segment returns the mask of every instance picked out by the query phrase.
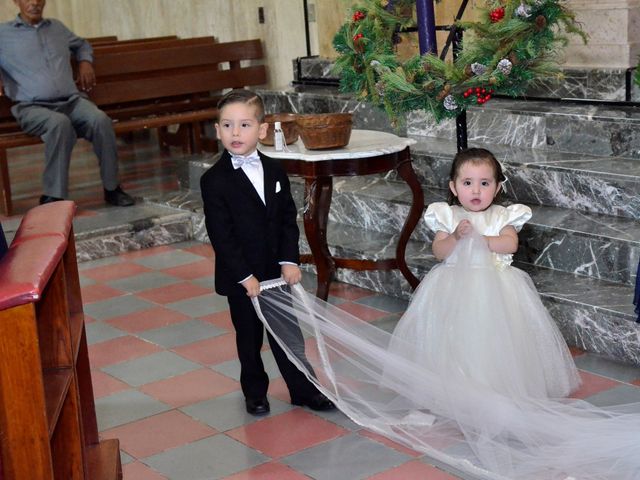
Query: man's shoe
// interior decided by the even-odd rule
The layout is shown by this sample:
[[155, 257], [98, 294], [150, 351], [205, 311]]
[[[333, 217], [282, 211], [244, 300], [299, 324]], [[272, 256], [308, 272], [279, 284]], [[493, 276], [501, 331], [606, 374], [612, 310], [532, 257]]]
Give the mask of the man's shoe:
[[304, 406], [316, 411], [325, 411], [332, 410], [336, 408], [335, 404], [322, 393], [318, 393], [308, 398], [302, 398], [292, 397], [291, 402], [293, 405]]
[[106, 202], [112, 205], [121, 207], [133, 205], [135, 203], [134, 199], [130, 195], [123, 191], [119, 185], [115, 190], [110, 190], [104, 189], [104, 198]]
[[54, 202], [58, 201], [62, 201], [65, 199], [56, 197], [46, 195], [42, 195], [39, 200], [40, 205]]
[[264, 415], [270, 412], [270, 407], [269, 403], [267, 399], [263, 397], [264, 398], [251, 399], [249, 398], [245, 399], [246, 410], [249, 414], [258, 416], [259, 415]]

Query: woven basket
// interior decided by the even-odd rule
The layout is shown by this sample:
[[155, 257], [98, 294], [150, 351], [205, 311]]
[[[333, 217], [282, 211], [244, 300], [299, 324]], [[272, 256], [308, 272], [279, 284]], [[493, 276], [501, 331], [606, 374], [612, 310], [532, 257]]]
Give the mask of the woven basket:
[[280, 113], [278, 114], [271, 114], [265, 116], [264, 122], [268, 123], [268, 128], [266, 136], [264, 139], [260, 140], [260, 143], [270, 146], [274, 146], [274, 125], [276, 121], [281, 122], [281, 126], [284, 134], [286, 144], [289, 145], [295, 143], [298, 139], [298, 131], [296, 121], [297, 115], [292, 113]]
[[331, 113], [329, 114], [320, 114], [298, 115], [297, 120], [298, 129], [301, 139], [308, 150], [338, 148], [348, 145], [350, 139], [352, 128], [352, 113]]

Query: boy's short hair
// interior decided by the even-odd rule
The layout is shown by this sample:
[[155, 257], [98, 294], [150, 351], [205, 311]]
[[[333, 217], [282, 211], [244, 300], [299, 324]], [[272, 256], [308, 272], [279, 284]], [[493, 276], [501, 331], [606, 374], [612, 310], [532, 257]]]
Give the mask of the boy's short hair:
[[262, 99], [258, 94], [246, 89], [235, 89], [228, 92], [217, 102], [217, 107], [220, 112], [227, 105], [234, 103], [242, 103], [256, 108], [256, 117], [260, 123], [264, 123], [265, 111], [264, 104]]

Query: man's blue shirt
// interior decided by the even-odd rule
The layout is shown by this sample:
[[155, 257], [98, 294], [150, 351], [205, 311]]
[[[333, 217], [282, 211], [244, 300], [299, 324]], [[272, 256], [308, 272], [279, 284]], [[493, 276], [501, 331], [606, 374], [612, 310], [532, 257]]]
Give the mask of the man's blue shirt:
[[72, 53], [77, 61], [93, 61], [92, 48], [86, 40], [77, 36], [59, 21], [54, 19], [44, 19], [35, 26], [25, 23], [19, 15], [12, 21], [0, 24], [0, 67], [5, 94], [14, 101], [23, 102], [51, 101], [65, 99], [79, 92], [74, 80], [70, 61]]

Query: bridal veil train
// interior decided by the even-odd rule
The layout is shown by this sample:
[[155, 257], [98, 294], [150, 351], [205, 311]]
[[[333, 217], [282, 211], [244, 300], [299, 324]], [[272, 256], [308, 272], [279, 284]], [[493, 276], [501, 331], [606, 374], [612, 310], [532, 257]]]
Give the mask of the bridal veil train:
[[[253, 300], [259, 317], [297, 367], [354, 422], [477, 478], [490, 479], [563, 480], [640, 480], [640, 404], [601, 408], [578, 399], [541, 397], [520, 387], [495, 388], [491, 382], [476, 381], [461, 369], [426, 366], [415, 342], [396, 337], [306, 292], [300, 284], [288, 286], [281, 279], [262, 283], [262, 294]], [[480, 268], [477, 260], [487, 253], [470, 238], [465, 247], [469, 262], [459, 262], [467, 268]], [[486, 282], [486, 278], [468, 274], [468, 282]], [[460, 294], [479, 285], [456, 285]], [[508, 382], [528, 381], [514, 376]]]

